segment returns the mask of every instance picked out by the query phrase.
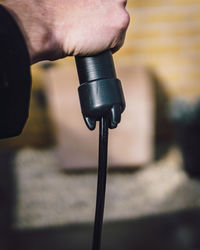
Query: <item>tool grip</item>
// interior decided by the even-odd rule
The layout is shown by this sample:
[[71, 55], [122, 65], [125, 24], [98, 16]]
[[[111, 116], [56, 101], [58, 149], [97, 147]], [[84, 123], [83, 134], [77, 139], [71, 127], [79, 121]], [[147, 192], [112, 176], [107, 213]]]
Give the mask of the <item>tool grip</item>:
[[75, 58], [76, 60], [77, 69], [80, 83], [81, 84], [92, 81], [100, 79], [111, 78], [116, 78], [116, 74], [113, 59], [110, 51], [108, 50], [97, 55], [91, 56], [82, 57], [78, 56]]
[[79, 56], [75, 57], [78, 74], [80, 85], [78, 89], [82, 113], [87, 126], [90, 130], [94, 129], [96, 125], [96, 121], [99, 121], [103, 117], [107, 118], [109, 122], [109, 128], [116, 128], [121, 119], [121, 114], [125, 108], [125, 101], [122, 89], [120, 80], [117, 79], [113, 60], [111, 52], [108, 50], [97, 55], [91, 56]]

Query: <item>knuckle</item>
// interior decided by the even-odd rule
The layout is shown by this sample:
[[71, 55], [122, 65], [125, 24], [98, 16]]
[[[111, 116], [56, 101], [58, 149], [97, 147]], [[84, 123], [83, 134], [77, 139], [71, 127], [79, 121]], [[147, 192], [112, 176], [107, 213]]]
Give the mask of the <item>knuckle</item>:
[[122, 5], [125, 6], [127, 5], [127, 0], [121, 0]]
[[117, 0], [116, 2], [121, 5], [121, 4], [125, 6], [126, 6], [127, 2], [127, 0]]
[[125, 9], [122, 14], [121, 12], [120, 18], [118, 18], [119, 26], [120, 29], [122, 30], [126, 30], [128, 26], [130, 21], [130, 16], [129, 14]]

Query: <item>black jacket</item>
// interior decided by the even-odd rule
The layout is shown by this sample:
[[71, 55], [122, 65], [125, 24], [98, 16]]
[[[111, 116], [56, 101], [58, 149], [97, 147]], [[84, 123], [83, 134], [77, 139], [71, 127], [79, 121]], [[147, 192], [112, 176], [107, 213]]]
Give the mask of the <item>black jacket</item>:
[[12, 17], [5, 8], [0, 5], [0, 138], [5, 138], [18, 135], [20, 134], [28, 117], [29, 103], [30, 97], [31, 83], [30, 64], [30, 60], [28, 52], [24, 38], [19, 28], [16, 23]]

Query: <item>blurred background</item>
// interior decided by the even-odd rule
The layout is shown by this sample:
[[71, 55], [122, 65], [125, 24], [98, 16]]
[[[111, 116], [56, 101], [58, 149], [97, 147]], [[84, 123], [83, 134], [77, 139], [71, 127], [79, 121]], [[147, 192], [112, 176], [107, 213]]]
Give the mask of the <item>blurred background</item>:
[[[200, 163], [200, 97], [200, 4], [199, 0], [129, 0], [127, 6], [131, 19], [124, 47], [114, 57], [117, 74], [123, 85], [127, 106], [118, 128], [109, 132], [109, 163], [102, 250], [122, 249], [131, 250], [156, 249], [169, 250], [200, 250]], [[80, 109], [77, 89], [79, 84], [74, 59], [68, 58], [52, 63], [46, 62], [32, 66], [33, 84], [29, 119], [21, 136], [0, 141], [0, 220], [0, 249], [5, 250], [15, 249], [20, 250], [50, 250], [54, 249], [83, 250], [90, 249], [95, 206], [98, 135], [98, 129], [94, 132], [88, 131], [83, 121]]]

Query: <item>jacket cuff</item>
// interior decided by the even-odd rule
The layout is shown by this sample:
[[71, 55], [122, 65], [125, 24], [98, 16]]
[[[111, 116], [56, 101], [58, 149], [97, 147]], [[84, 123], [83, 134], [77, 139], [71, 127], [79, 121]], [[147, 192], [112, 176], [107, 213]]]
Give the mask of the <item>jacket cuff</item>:
[[5, 138], [18, 135], [20, 134], [23, 128], [28, 117], [29, 106], [30, 98], [31, 84], [30, 61], [29, 55], [25, 40], [20, 29], [14, 19], [6, 9], [0, 4], [0, 138]]

